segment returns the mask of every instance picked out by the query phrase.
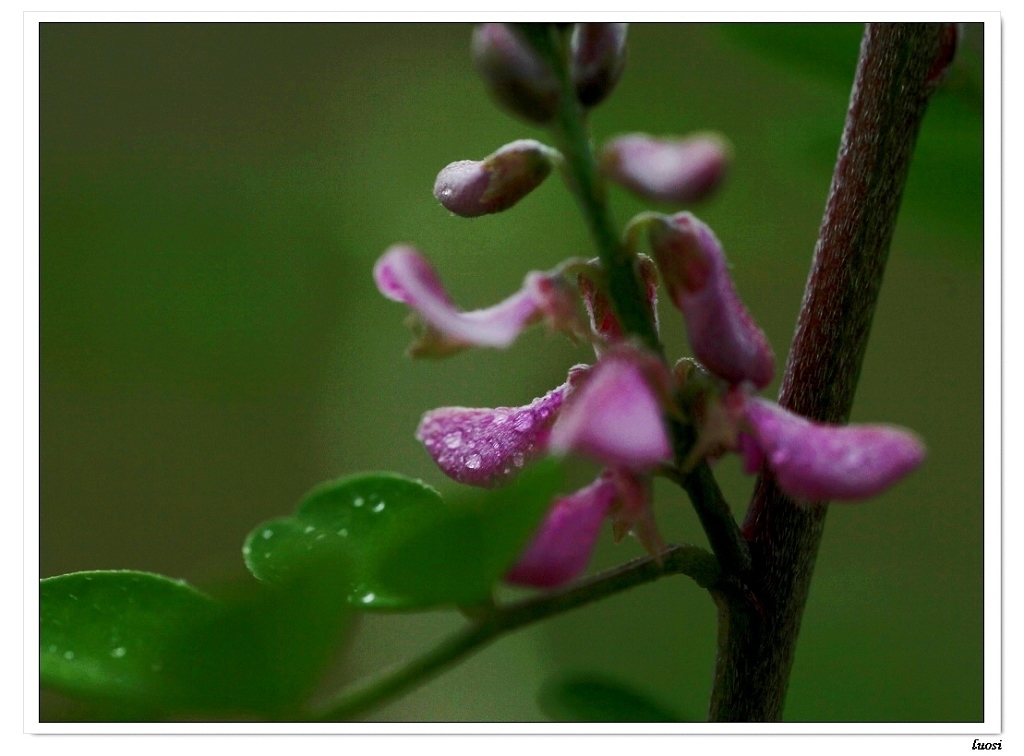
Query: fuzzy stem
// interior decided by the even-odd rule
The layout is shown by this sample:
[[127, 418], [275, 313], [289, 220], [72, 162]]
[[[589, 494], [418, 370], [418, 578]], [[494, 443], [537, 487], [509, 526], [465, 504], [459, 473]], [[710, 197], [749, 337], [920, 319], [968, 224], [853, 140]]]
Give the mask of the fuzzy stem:
[[[782, 406], [814, 420], [837, 423], [848, 420], [914, 146], [943, 52], [944, 27], [940, 24], [869, 24], [866, 28], [837, 163], [794, 338], [784, 374], [779, 401]], [[803, 507], [791, 502], [763, 472], [759, 479], [742, 529], [753, 557], [752, 594], [734, 590], [714, 591], [720, 614], [719, 645], [709, 719], [713, 721], [777, 721], [781, 718], [799, 630], [826, 516], [826, 503]]]
[[711, 589], [721, 581], [722, 575], [716, 560], [712, 555], [697, 547], [688, 545], [672, 545], [657, 558], [643, 557], [548, 593], [504, 606], [494, 608], [428, 653], [354, 691], [346, 691], [313, 717], [317, 721], [344, 721], [360, 716], [418, 687], [501, 636], [534, 623], [666, 576], [676, 574], [687, 574], [702, 587]]

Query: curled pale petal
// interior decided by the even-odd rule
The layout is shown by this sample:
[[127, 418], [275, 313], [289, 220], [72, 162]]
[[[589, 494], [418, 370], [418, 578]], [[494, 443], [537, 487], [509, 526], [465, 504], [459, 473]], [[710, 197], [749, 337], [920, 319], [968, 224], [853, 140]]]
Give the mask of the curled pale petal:
[[506, 23], [484, 23], [474, 28], [471, 49], [474, 63], [494, 99], [510, 113], [536, 123], [545, 123], [553, 119], [559, 107], [560, 86], [554, 74], [525, 41], [520, 38]]
[[715, 134], [707, 133], [680, 139], [660, 139], [644, 134], [629, 134], [612, 139], [601, 149], [600, 162], [602, 172], [611, 179], [643, 198], [655, 201], [676, 204], [691, 204], [707, 197], [722, 183], [731, 160], [731, 150], [724, 138]]
[[452, 213], [464, 217], [473, 217], [500, 212], [511, 207], [541, 184], [551, 171], [553, 150], [534, 140], [524, 139], [505, 145], [482, 161], [465, 160], [451, 163], [438, 174], [433, 191], [439, 202]]
[[626, 42], [628, 23], [579, 23], [574, 26], [571, 42], [572, 77], [578, 101], [585, 106], [592, 107], [606, 98], [618, 81], [624, 69], [626, 60]]
[[[623, 340], [625, 334], [615, 314], [603, 280], [598, 261], [594, 259], [591, 263], [592, 271], [581, 273], [578, 278], [578, 288], [583, 298], [590, 321], [591, 330], [608, 342], [612, 343]], [[650, 313], [657, 331], [659, 327], [657, 312], [658, 275], [655, 263], [647, 255], [639, 254], [637, 258], [637, 270], [646, 291]]]
[[405, 245], [395, 245], [387, 250], [374, 266], [374, 279], [380, 291], [388, 298], [407, 304], [414, 312], [422, 325], [410, 350], [412, 356], [446, 356], [471, 346], [508, 347], [524, 328], [543, 318], [547, 318], [554, 328], [566, 327], [561, 320], [571, 308], [571, 296], [558, 273], [529, 273], [522, 289], [503, 301], [489, 308], [466, 312], [459, 310], [451, 301], [430, 264], [416, 249]]
[[722, 247], [710, 228], [691, 214], [684, 212], [652, 224], [649, 229], [650, 242], [663, 280], [674, 303], [684, 314], [690, 343], [698, 360], [714, 374], [732, 384], [748, 381], [763, 389], [772, 379], [774, 372], [774, 356], [767, 339], [740, 300], [730, 276]]
[[545, 452], [552, 425], [565, 399], [588, 368], [578, 365], [570, 371], [569, 380], [526, 406], [514, 408], [479, 409], [456, 407], [439, 408], [425, 414], [416, 432], [416, 438], [422, 442], [437, 465], [448, 476], [461, 483], [483, 487], [494, 487], [506, 482], [519, 473], [527, 462]]
[[625, 355], [609, 353], [599, 361], [567, 404], [552, 430], [550, 445], [552, 451], [563, 453], [571, 451], [580, 452], [608, 465], [639, 470], [648, 470], [671, 458], [671, 449], [662, 418], [662, 406], [642, 367]]
[[[780, 488], [792, 498], [807, 502], [835, 500], [861, 500], [881, 493], [915, 469], [923, 462], [925, 450], [919, 438], [908, 430], [882, 425], [862, 425], [840, 426], [820, 424], [794, 414], [773, 403], [752, 397], [746, 404], [746, 418], [750, 427], [750, 436], [763, 455]], [[747, 452], [748, 465], [758, 460]]]
[[608, 476], [604, 475], [588, 486], [568, 496], [557, 499], [538, 530], [506, 577], [509, 582], [543, 588], [558, 586], [578, 577], [585, 569], [598, 538], [603, 520], [615, 503], [619, 495], [618, 488]]

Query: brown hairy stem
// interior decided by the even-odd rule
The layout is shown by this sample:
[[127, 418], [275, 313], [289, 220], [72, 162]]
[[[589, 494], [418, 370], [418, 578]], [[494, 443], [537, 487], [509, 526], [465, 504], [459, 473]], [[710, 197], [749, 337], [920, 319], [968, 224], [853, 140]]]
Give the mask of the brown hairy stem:
[[[868, 24], [864, 33], [856, 76], [830, 192], [779, 397], [781, 406], [815, 420], [836, 423], [848, 420], [916, 138], [937, 73], [950, 56], [949, 24]], [[827, 510], [825, 503], [798, 507], [762, 471], [743, 525], [743, 534], [750, 547], [753, 564], [749, 585], [713, 591], [719, 608], [719, 645], [709, 717], [711, 721], [780, 721], [796, 645]]]

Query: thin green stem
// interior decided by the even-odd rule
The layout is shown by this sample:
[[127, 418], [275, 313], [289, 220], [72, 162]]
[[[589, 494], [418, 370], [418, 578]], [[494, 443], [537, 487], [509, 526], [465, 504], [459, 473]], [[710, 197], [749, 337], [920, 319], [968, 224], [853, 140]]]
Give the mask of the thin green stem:
[[[636, 256], [629, 246], [622, 243], [608, 206], [605, 186], [598, 170], [585, 122], [584, 111], [577, 99], [567, 62], [566, 40], [552, 27], [545, 39], [535, 29], [531, 30], [531, 40], [538, 52], [544, 56], [561, 83], [562, 92], [560, 108], [552, 131], [558, 147], [565, 159], [563, 170], [585, 218], [606, 274], [612, 305], [625, 331], [636, 336], [664, 361], [665, 356], [648, 303], [648, 296], [635, 268]], [[691, 472], [670, 475], [689, 495], [715, 554], [726, 571], [741, 577], [749, 571], [751, 562], [748, 546], [707, 464], [702, 461]], [[672, 420], [669, 425], [677, 471], [681, 467], [696, 439], [692, 426]]]
[[498, 607], [476, 620], [429, 652], [405, 665], [353, 691], [346, 691], [311, 718], [316, 721], [345, 721], [366, 713], [418, 687], [499, 637], [534, 623], [669, 575], [686, 574], [709, 591], [720, 583], [722, 575], [716, 558], [702, 549], [689, 545], [671, 545], [657, 558], [643, 557], [545, 594]]

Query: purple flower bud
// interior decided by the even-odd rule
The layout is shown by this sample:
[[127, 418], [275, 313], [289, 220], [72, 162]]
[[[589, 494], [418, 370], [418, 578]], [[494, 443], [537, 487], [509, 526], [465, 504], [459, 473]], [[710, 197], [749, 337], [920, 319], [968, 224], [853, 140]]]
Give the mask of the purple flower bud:
[[552, 327], [572, 332], [576, 327], [571, 321], [574, 305], [572, 295], [557, 272], [528, 274], [521, 290], [490, 308], [467, 312], [460, 311], [452, 302], [430, 264], [415, 248], [405, 245], [395, 245], [388, 249], [374, 266], [374, 278], [379, 290], [390, 299], [407, 304], [416, 314], [417, 339], [409, 349], [411, 356], [442, 357], [472, 346], [508, 347], [525, 327], [545, 317]]
[[663, 280], [674, 303], [684, 314], [690, 343], [698, 360], [714, 374], [733, 385], [748, 381], [763, 389], [772, 379], [774, 372], [774, 355], [764, 334], [754, 321], [739, 298], [729, 274], [723, 249], [710, 228], [689, 213], [685, 212], [651, 225], [649, 232], [651, 245]]
[[586, 107], [593, 107], [606, 98], [618, 81], [624, 69], [626, 60], [626, 42], [628, 23], [580, 23], [575, 25], [571, 41], [571, 51], [572, 75], [578, 100]]
[[919, 466], [924, 460], [925, 450], [919, 438], [908, 430], [882, 425], [835, 426], [816, 423], [787, 411], [778, 405], [759, 398], [748, 398], [744, 414], [751, 430], [750, 436], [743, 434], [740, 441], [748, 471], [762, 462], [770, 469], [782, 491], [792, 498], [804, 502], [861, 500], [883, 492]]
[[603, 520], [619, 496], [618, 488], [608, 475], [603, 475], [588, 486], [568, 496], [556, 499], [552, 508], [517, 562], [506, 576], [508, 581], [517, 584], [545, 588], [561, 585], [579, 576], [585, 569], [598, 538]]
[[516, 408], [474, 409], [458, 407], [439, 408], [425, 414], [417, 430], [416, 437], [425, 447], [440, 469], [447, 475], [460, 483], [483, 487], [498, 486], [516, 476], [527, 462], [545, 452], [552, 425], [565, 399], [589, 368], [583, 365], [572, 368], [567, 382], [525, 406]]
[[634, 134], [617, 137], [604, 145], [600, 157], [601, 170], [608, 177], [644, 199], [673, 204], [690, 204], [706, 198], [722, 183], [731, 159], [731, 149], [723, 137], [707, 132], [684, 139], [659, 139], [643, 134]]
[[451, 163], [438, 174], [433, 191], [436, 198], [450, 212], [463, 217], [473, 217], [500, 212], [513, 206], [542, 183], [551, 171], [554, 151], [534, 140], [524, 139], [507, 144], [482, 161], [465, 160]]
[[552, 431], [550, 445], [552, 451], [564, 453], [571, 451], [580, 452], [612, 467], [623, 467], [635, 470], [649, 470], [671, 458], [671, 449], [662, 418], [662, 409], [656, 389], [652, 388], [641, 366], [622, 352], [608, 352], [597, 364], [562, 412]]
[[495, 100], [512, 114], [533, 122], [542, 124], [551, 121], [558, 111], [560, 90], [558, 82], [553, 73], [528, 45], [505, 23], [487, 23], [475, 27], [472, 39], [472, 56], [477, 69]]

